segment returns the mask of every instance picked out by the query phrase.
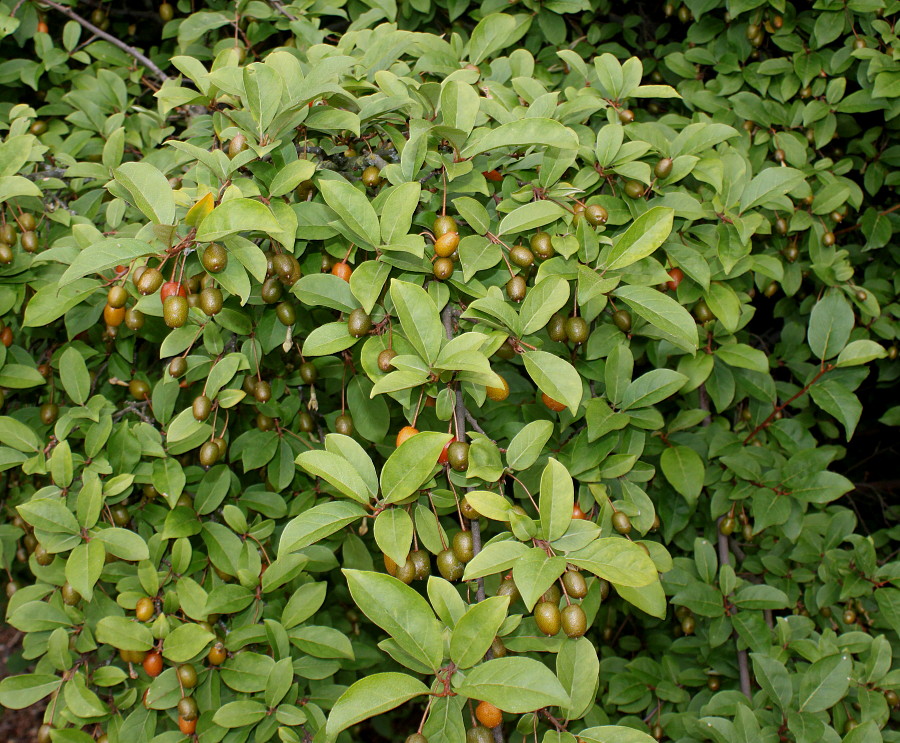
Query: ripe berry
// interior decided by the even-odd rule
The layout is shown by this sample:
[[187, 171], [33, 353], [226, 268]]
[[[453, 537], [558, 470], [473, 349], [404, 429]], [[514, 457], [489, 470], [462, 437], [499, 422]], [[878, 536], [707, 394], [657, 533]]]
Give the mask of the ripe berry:
[[542, 393], [541, 398], [544, 405], [550, 409], [556, 412], [560, 412], [566, 409], [566, 405], [555, 400], [544, 393]]
[[180, 699], [177, 706], [179, 717], [187, 721], [195, 721], [199, 715], [198, 705], [192, 696], [185, 696]]
[[509, 252], [509, 258], [512, 263], [522, 268], [529, 268], [534, 262], [534, 255], [531, 250], [521, 245], [516, 245]]
[[486, 387], [486, 394], [488, 398], [494, 401], [504, 401], [509, 395], [509, 390], [510, 390], [508, 382], [502, 377], [500, 377], [502, 384], [500, 387]]
[[352, 274], [352, 267], [345, 262], [335, 263], [331, 270], [331, 273], [339, 278], [349, 282]]
[[356, 308], [350, 314], [348, 318], [348, 330], [349, 334], [357, 338], [362, 337], [368, 334], [372, 327], [371, 319], [364, 309], [360, 308]]
[[172, 295], [166, 299], [163, 305], [163, 318], [166, 325], [171, 328], [178, 328], [183, 326], [187, 321], [189, 306], [185, 297], [178, 295]]
[[543, 260], [551, 258], [555, 253], [552, 243], [552, 238], [547, 232], [539, 232], [532, 236], [530, 243], [531, 250], [535, 255]]
[[675, 267], [668, 270], [668, 273], [671, 278], [666, 284], [667, 288], [671, 291], [675, 291], [683, 280], [684, 274], [680, 268]]
[[143, 660], [143, 667], [148, 676], [153, 677], [159, 676], [163, 669], [163, 660], [161, 654], [156, 651], [149, 651], [145, 656]]
[[179, 282], [169, 281], [162, 284], [160, 291], [160, 298], [163, 303], [169, 296], [178, 295], [184, 297], [188, 296], [185, 286]]
[[619, 533], [625, 535], [631, 532], [632, 526], [629, 517], [623, 511], [618, 511], [612, 514], [612, 524], [614, 529]]
[[510, 278], [506, 285], [506, 293], [510, 300], [516, 302], [521, 302], [525, 298], [527, 291], [527, 287], [525, 278], [519, 274]]
[[218, 273], [222, 271], [226, 268], [228, 261], [228, 253], [224, 247], [216, 243], [212, 243], [204, 249], [201, 258], [201, 262], [206, 271], [213, 273]]
[[502, 723], [502, 711], [494, 705], [485, 701], [481, 701], [476, 708], [475, 715], [479, 722], [488, 728], [492, 728], [496, 727]]
[[432, 225], [432, 231], [436, 238], [439, 238], [449, 232], [458, 233], [458, 227], [454, 217], [447, 215], [437, 216]]
[[586, 520], [588, 517], [577, 502], [573, 507], [572, 519]]
[[185, 735], [193, 735], [196, 730], [197, 724], [197, 719], [189, 721], [179, 717], [178, 722], [179, 730]]
[[209, 651], [207, 656], [207, 660], [211, 665], [216, 666], [220, 665], [226, 661], [227, 653], [224, 646], [221, 642], [217, 642]]
[[397, 447], [398, 447], [410, 438], [418, 433], [418, 429], [412, 426], [405, 426], [398, 432], [395, 443]]

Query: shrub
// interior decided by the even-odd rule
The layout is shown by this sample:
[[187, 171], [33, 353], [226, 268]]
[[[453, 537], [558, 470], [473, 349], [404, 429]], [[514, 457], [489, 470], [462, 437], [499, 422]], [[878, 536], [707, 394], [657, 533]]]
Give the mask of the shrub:
[[441, 743], [542, 739], [546, 743], [666, 740], [896, 742], [900, 608], [896, 508], [883, 495], [895, 447], [898, 316], [894, 136], [900, 95], [894, 3], [689, 0], [684, 6], [573, 0], [507, 2], [163, 3], [156, 21], [130, 4], [73, 7], [48, 0], [4, 3], [0, 164], [2, 463], [6, 522], [0, 528], [10, 624], [24, 633], [19, 675], [0, 682], [0, 704], [17, 709], [50, 697], [39, 740], [59, 742], [396, 740]]

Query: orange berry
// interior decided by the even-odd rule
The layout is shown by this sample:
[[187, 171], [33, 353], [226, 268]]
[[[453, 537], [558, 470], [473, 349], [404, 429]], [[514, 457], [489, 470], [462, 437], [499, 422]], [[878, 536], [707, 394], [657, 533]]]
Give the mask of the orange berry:
[[419, 432], [415, 427], [411, 426], [404, 426], [398, 433], [396, 439], [396, 446], [398, 447], [411, 437], [415, 435]]
[[482, 174], [488, 181], [497, 182], [502, 181], [502, 176], [497, 169], [493, 169], [495, 170], [481, 172]]
[[161, 288], [160, 293], [161, 301], [165, 302], [166, 298], [170, 296], [177, 295], [184, 297], [188, 296], [185, 286], [178, 282], [170, 281], [164, 283]]
[[509, 390], [510, 390], [508, 382], [502, 377], [500, 377], [502, 383], [502, 387], [486, 387], [486, 393], [488, 398], [494, 401], [504, 401], [509, 395]]
[[104, 306], [103, 314], [104, 320], [108, 326], [118, 327], [123, 323], [125, 316], [126, 310], [124, 307], [114, 308], [108, 304]]
[[331, 270], [331, 273], [339, 278], [349, 282], [352, 274], [352, 267], [345, 262], [335, 263]]
[[181, 732], [185, 735], [193, 735], [196, 729], [197, 725], [197, 720], [185, 720], [183, 717], [179, 716], [178, 721], [179, 728]]
[[560, 412], [566, 409], [565, 405], [555, 400], [544, 393], [542, 393], [541, 397], [542, 401], [547, 407], [556, 412]]
[[143, 662], [143, 667], [148, 676], [153, 677], [159, 676], [163, 669], [163, 660], [161, 654], [156, 651], [149, 651], [145, 656]]
[[39, 21], [37, 25], [37, 32], [47, 33], [49, 32], [49, 28], [47, 24], [43, 21]]
[[448, 232], [438, 237], [433, 247], [437, 256], [444, 257], [452, 256], [458, 245], [460, 240], [458, 232]]
[[676, 290], [684, 277], [683, 271], [679, 268], [676, 267], [669, 270], [668, 273], [671, 278], [672, 279], [665, 284], [670, 291]]
[[496, 727], [502, 723], [502, 713], [500, 709], [494, 705], [485, 701], [481, 701], [476, 708], [476, 717], [485, 727], [490, 728]]
[[575, 503], [573, 507], [572, 519], [579, 519], [583, 520], [587, 519], [587, 515], [585, 513], [581, 508], [578, 503]]
[[439, 456], [438, 460], [438, 464], [444, 465], [448, 463], [448, 450], [451, 444], [458, 440], [454, 436], [443, 448]]

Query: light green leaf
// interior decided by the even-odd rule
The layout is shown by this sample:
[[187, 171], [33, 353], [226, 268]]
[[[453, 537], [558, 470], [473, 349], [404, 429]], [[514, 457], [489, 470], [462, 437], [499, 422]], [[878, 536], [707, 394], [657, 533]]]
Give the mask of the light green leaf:
[[527, 657], [506, 657], [487, 661], [470, 671], [456, 688], [458, 693], [474, 700], [484, 700], [510, 713], [519, 714], [545, 707], [556, 706], [566, 707], [570, 704], [570, 700], [558, 678], [541, 662]]
[[567, 530], [572, 518], [574, 502], [574, 486], [572, 478], [565, 466], [551, 457], [543, 471], [540, 483], [540, 498], [539, 503], [542, 533], [544, 539], [551, 542], [561, 537]]
[[341, 731], [361, 721], [390, 710], [418, 696], [428, 694], [429, 690], [421, 681], [407, 674], [392, 672], [370, 675], [354, 683], [337, 700], [329, 715], [326, 725], [326, 735], [328, 740], [333, 741]]
[[365, 509], [355, 503], [340, 501], [332, 501], [317, 505], [289, 521], [282, 533], [279, 543], [278, 552], [279, 556], [298, 551], [319, 541], [336, 532], [365, 515]]
[[431, 296], [420, 287], [408, 282], [392, 279], [390, 287], [390, 293], [405, 336], [420, 355], [429, 365], [434, 363], [439, 353], [444, 332], [436, 305]]
[[475, 665], [484, 657], [506, 617], [509, 600], [509, 596], [494, 596], [472, 606], [466, 612], [457, 622], [450, 639], [450, 657], [458, 668], [465, 669]]
[[175, 224], [176, 207], [174, 194], [166, 176], [150, 163], [144, 162], [126, 162], [114, 171], [115, 180], [130, 193], [134, 205], [149, 219], [159, 224], [170, 225]]
[[382, 469], [380, 480], [382, 495], [386, 503], [395, 503], [404, 499], [420, 488], [429, 479], [444, 446], [452, 438], [451, 434], [428, 431], [424, 431], [416, 434], [405, 441], [389, 456]]
[[575, 415], [581, 402], [583, 393], [581, 377], [571, 364], [558, 356], [542, 351], [528, 351], [522, 356], [527, 372], [540, 390], [554, 400], [566, 405], [571, 413]]
[[349, 183], [343, 180], [320, 179], [317, 184], [325, 201], [338, 215], [347, 227], [351, 231], [358, 237], [360, 241], [373, 246], [378, 244], [380, 235], [379, 221], [374, 209], [366, 195]]
[[624, 285], [615, 290], [614, 294], [628, 305], [632, 311], [652, 325], [676, 346], [690, 353], [695, 352], [699, 346], [697, 325], [686, 309], [675, 300], [650, 287], [635, 285]]
[[462, 157], [469, 158], [492, 149], [537, 145], [541, 145], [568, 150], [578, 148], [578, 138], [573, 130], [552, 119], [535, 117], [519, 119], [487, 131], [476, 129], [470, 137], [471, 143], [466, 146], [461, 153]]
[[624, 268], [652, 254], [665, 240], [671, 232], [674, 218], [674, 210], [666, 207], [654, 207], [640, 216], [621, 234], [617, 237], [609, 250], [602, 252], [598, 266], [608, 270]]

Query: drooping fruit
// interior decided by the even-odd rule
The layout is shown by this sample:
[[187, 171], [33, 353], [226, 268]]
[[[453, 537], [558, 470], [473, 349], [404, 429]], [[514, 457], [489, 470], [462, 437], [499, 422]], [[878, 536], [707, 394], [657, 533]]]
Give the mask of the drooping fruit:
[[494, 705], [486, 701], [482, 701], [476, 706], [475, 716], [481, 724], [488, 728], [492, 728], [496, 727], [502, 723], [502, 711]]
[[632, 325], [632, 319], [631, 315], [627, 310], [619, 309], [614, 312], [613, 317], [613, 322], [619, 330], [625, 333], [630, 332]]
[[574, 344], [580, 344], [586, 342], [590, 334], [590, 329], [588, 323], [581, 317], [569, 317], [565, 323], [565, 331], [568, 341]]
[[677, 267], [673, 267], [667, 271], [671, 279], [665, 284], [670, 291], [675, 291], [678, 287], [684, 278], [683, 270]]
[[627, 514], [621, 511], [617, 511], [612, 514], [612, 527], [619, 533], [625, 535], [631, 532], [632, 528], [631, 521]]
[[438, 569], [442, 577], [449, 581], [454, 582], [459, 580], [462, 576], [464, 572], [464, 565], [457, 557], [452, 549], [445, 549], [438, 553], [436, 560]]
[[171, 328], [178, 328], [184, 326], [187, 321], [189, 308], [187, 300], [184, 296], [174, 295], [167, 298], [163, 305], [163, 318], [166, 325]]
[[195, 398], [192, 404], [192, 413], [194, 418], [198, 421], [205, 421], [210, 415], [212, 408], [212, 402], [204, 393]]
[[459, 531], [454, 536], [452, 542], [452, 549], [454, 554], [460, 562], [464, 564], [470, 562], [474, 556], [474, 548], [473, 537], [471, 531]]
[[348, 282], [349, 282], [353, 271], [352, 267], [345, 262], [339, 262], [334, 265], [331, 270], [332, 275], [334, 275]]
[[456, 471], [460, 472], [464, 471], [468, 468], [469, 460], [469, 443], [458, 441], [454, 441], [449, 444], [447, 451], [447, 460], [452, 468]]
[[582, 599], [587, 593], [587, 585], [582, 573], [576, 570], [569, 570], [563, 574], [562, 581], [567, 595], [571, 598]]
[[228, 261], [228, 252], [222, 245], [215, 243], [210, 243], [204, 250], [201, 256], [201, 263], [206, 270], [211, 273], [218, 273], [222, 271], [226, 268]]
[[302, 362], [298, 370], [300, 376], [303, 382], [308, 385], [314, 384], [318, 377], [318, 369], [313, 362]]
[[348, 436], [353, 435], [354, 427], [351, 415], [347, 413], [337, 416], [334, 423], [336, 432]]
[[458, 233], [454, 232], [447, 232], [436, 239], [434, 246], [435, 254], [440, 257], [449, 257], [455, 252], [459, 244], [460, 240]]
[[494, 401], [502, 401], [508, 398], [510, 389], [508, 383], [503, 377], [498, 375], [502, 384], [500, 387], [494, 387], [490, 386], [486, 387], [486, 394], [488, 398]]
[[544, 405], [550, 409], [556, 412], [561, 412], [566, 409], [566, 405], [551, 398], [546, 393], [542, 393], [541, 398]]
[[361, 176], [361, 179], [364, 185], [368, 188], [374, 188], [381, 184], [382, 180], [383, 180], [380, 173], [380, 169], [376, 166], [372, 165], [365, 168]]
[[178, 295], [184, 297], [188, 296], [186, 288], [182, 283], [174, 281], [168, 281], [163, 283], [160, 289], [160, 298], [163, 303], [169, 296]]
[[671, 174], [673, 166], [673, 160], [667, 157], [659, 160], [654, 168], [654, 174], [657, 179], [665, 179]]
[[149, 295], [155, 293], [162, 286], [164, 278], [161, 272], [156, 268], [147, 268], [139, 274], [135, 273], [135, 285], [138, 291], [143, 295]]
[[419, 432], [417, 428], [407, 425], [400, 429], [395, 440], [395, 445], [398, 447], [410, 438]]
[[584, 612], [580, 605], [575, 604], [571, 604], [563, 608], [560, 615], [562, 628], [566, 635], [571, 638], [580, 637], [584, 635], [587, 630], [587, 620]]
[[432, 231], [436, 239], [448, 233], [458, 233], [458, 227], [454, 217], [447, 215], [443, 215], [435, 218], [432, 227]]
[[187, 721], [195, 721], [199, 715], [199, 710], [196, 700], [190, 696], [185, 696], [180, 699], [177, 705], [177, 709], [180, 717]]
[[211, 665], [216, 666], [220, 665], [226, 661], [227, 653], [224, 646], [221, 642], [216, 642], [209, 651], [207, 656], [207, 660]]
[[510, 278], [505, 287], [507, 296], [511, 301], [520, 302], [524, 300], [527, 292], [527, 284], [525, 278], [519, 274]]
[[535, 606], [534, 611], [534, 617], [539, 631], [548, 636], [555, 636], [560, 631], [561, 625], [561, 614], [557, 605], [553, 603], [542, 601]]
[[632, 199], [637, 199], [642, 197], [645, 192], [645, 188], [643, 184], [635, 180], [630, 180], [625, 183], [624, 190], [627, 196]]
[[545, 232], [539, 232], [532, 236], [530, 243], [531, 250], [535, 255], [543, 260], [551, 258], [555, 253], [555, 249], [553, 248], [551, 236]]
[[596, 204], [592, 204], [585, 207], [584, 216], [588, 223], [594, 226], [604, 225], [608, 220], [608, 212], [602, 205]]
[[448, 257], [439, 257], [433, 263], [432, 268], [433, 276], [440, 281], [444, 281], [452, 276], [454, 269], [454, 264], [452, 259]]
[[522, 245], [515, 245], [509, 252], [509, 258], [512, 263], [522, 268], [529, 268], [534, 262], [534, 255], [531, 250]]
[[178, 666], [177, 671], [178, 679], [182, 687], [189, 689], [194, 688], [197, 684], [198, 679], [195, 667], [191, 663], [186, 663]]
[[392, 349], [384, 349], [378, 354], [377, 363], [378, 367], [381, 371], [386, 373], [393, 369], [393, 360], [396, 355], [397, 357], [397, 352]]
[[372, 320], [362, 307], [353, 310], [349, 315], [347, 325], [349, 334], [357, 338], [362, 337], [368, 334], [372, 327]]
[[163, 669], [163, 662], [162, 655], [156, 651], [148, 651], [143, 660], [143, 667], [148, 676], [153, 677], [159, 676]]

